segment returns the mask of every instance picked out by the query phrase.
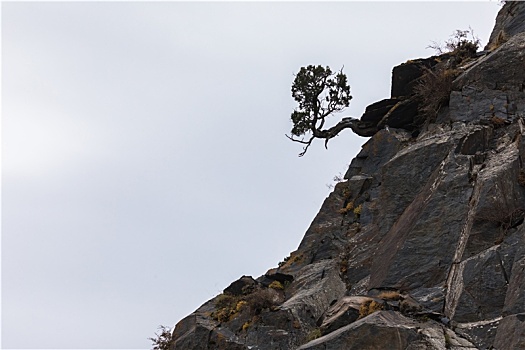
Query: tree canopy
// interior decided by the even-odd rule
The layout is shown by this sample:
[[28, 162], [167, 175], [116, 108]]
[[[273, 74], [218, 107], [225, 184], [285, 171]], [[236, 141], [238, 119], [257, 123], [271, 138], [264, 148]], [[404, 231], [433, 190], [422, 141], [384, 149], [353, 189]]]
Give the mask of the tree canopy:
[[344, 119], [334, 126], [328, 129], [323, 129], [326, 118], [348, 107], [352, 98], [346, 75], [341, 71], [333, 73], [329, 67], [309, 65], [306, 67], [302, 67], [296, 76], [291, 88], [292, 96], [299, 106], [292, 112], [291, 117], [293, 125], [290, 136], [286, 135], [292, 141], [301, 143], [305, 145], [299, 156], [303, 156], [314, 139], [317, 138], [325, 139], [325, 148], [330, 139], [336, 136], [339, 132], [345, 128], [352, 127], [348, 120]]

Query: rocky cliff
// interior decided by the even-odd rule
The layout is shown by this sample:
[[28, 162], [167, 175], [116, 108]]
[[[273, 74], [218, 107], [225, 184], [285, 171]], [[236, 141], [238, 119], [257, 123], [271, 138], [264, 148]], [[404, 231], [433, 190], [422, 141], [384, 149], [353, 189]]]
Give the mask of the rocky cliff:
[[500, 11], [489, 43], [483, 52], [454, 52], [402, 64], [393, 70], [391, 98], [370, 105], [361, 118], [357, 132], [371, 137], [351, 164], [343, 182], [337, 184], [322, 206], [299, 246], [286, 260], [257, 279], [245, 276], [234, 282], [219, 295], [179, 322], [173, 330], [170, 349], [259, 349], [525, 349], [525, 20], [525, 3], [507, 2]]

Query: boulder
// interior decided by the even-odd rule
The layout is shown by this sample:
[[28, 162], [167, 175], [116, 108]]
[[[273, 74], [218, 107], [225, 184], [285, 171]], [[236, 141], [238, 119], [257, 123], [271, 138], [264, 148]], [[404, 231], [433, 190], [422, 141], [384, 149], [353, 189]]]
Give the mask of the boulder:
[[492, 31], [488, 42], [485, 48], [487, 50], [495, 49], [501, 45], [512, 36], [525, 31], [525, 3], [518, 1], [506, 1], [504, 5], [499, 12], [496, 18], [495, 26]]
[[227, 294], [238, 296], [239, 295], [247, 294], [247, 292], [254, 289], [257, 284], [257, 282], [250, 276], [242, 276], [241, 278], [233, 282], [227, 287], [225, 288], [223, 292]]
[[521, 313], [504, 317], [501, 321], [498, 327], [493, 347], [495, 349], [525, 349], [525, 314]]
[[411, 96], [413, 93], [414, 87], [417, 83], [419, 78], [425, 73], [426, 69], [429, 69], [435, 66], [439, 61], [437, 57], [429, 57], [431, 58], [410, 60], [400, 65], [394, 67], [392, 71], [392, 75], [391, 94], [392, 98], [399, 98]]
[[327, 334], [347, 325], [352, 323], [358, 319], [360, 315], [359, 313], [361, 305], [366, 302], [377, 301], [375, 298], [364, 296], [347, 296], [342, 298], [329, 308], [323, 316], [323, 320], [320, 326], [321, 334]]
[[390, 99], [385, 99], [374, 103], [366, 107], [364, 114], [361, 116], [360, 120], [364, 122], [368, 122], [376, 125], [379, 123], [392, 107], [394, 107], [400, 100], [396, 98], [388, 98]]

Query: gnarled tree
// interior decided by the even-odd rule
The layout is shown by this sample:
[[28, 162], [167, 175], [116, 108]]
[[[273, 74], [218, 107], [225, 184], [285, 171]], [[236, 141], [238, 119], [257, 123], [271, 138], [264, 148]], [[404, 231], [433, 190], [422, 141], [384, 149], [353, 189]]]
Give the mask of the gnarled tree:
[[291, 132], [291, 136], [285, 135], [292, 141], [301, 143], [305, 145], [299, 156], [303, 156], [314, 139], [317, 138], [325, 139], [325, 148], [330, 139], [334, 137], [343, 129], [352, 127], [353, 123], [357, 120], [353, 118], [343, 118], [339, 123], [332, 127], [327, 129], [323, 129], [326, 118], [333, 114], [341, 111], [348, 106], [352, 97], [350, 94], [350, 87], [347, 82], [347, 77], [341, 70], [336, 73], [332, 73], [331, 68], [327, 67], [309, 65], [306, 67], [302, 67], [296, 76], [291, 89], [293, 97], [298, 104], [298, 106], [291, 115], [293, 126]]

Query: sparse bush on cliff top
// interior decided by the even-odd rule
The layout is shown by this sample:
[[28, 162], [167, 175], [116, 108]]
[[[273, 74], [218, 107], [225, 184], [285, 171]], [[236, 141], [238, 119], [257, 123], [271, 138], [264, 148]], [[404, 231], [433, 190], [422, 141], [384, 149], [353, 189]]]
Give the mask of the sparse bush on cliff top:
[[168, 350], [173, 340], [172, 337], [172, 333], [170, 328], [161, 325], [158, 329], [161, 331], [159, 333], [155, 333], [156, 337], [157, 338], [149, 338], [147, 339], [152, 341], [152, 350]]
[[473, 29], [469, 28], [468, 30], [457, 30], [451, 35], [449, 39], [442, 44], [438, 43], [434, 41], [427, 47], [433, 49], [439, 54], [450, 53], [461, 58], [474, 57], [480, 45], [480, 40], [474, 33]]

